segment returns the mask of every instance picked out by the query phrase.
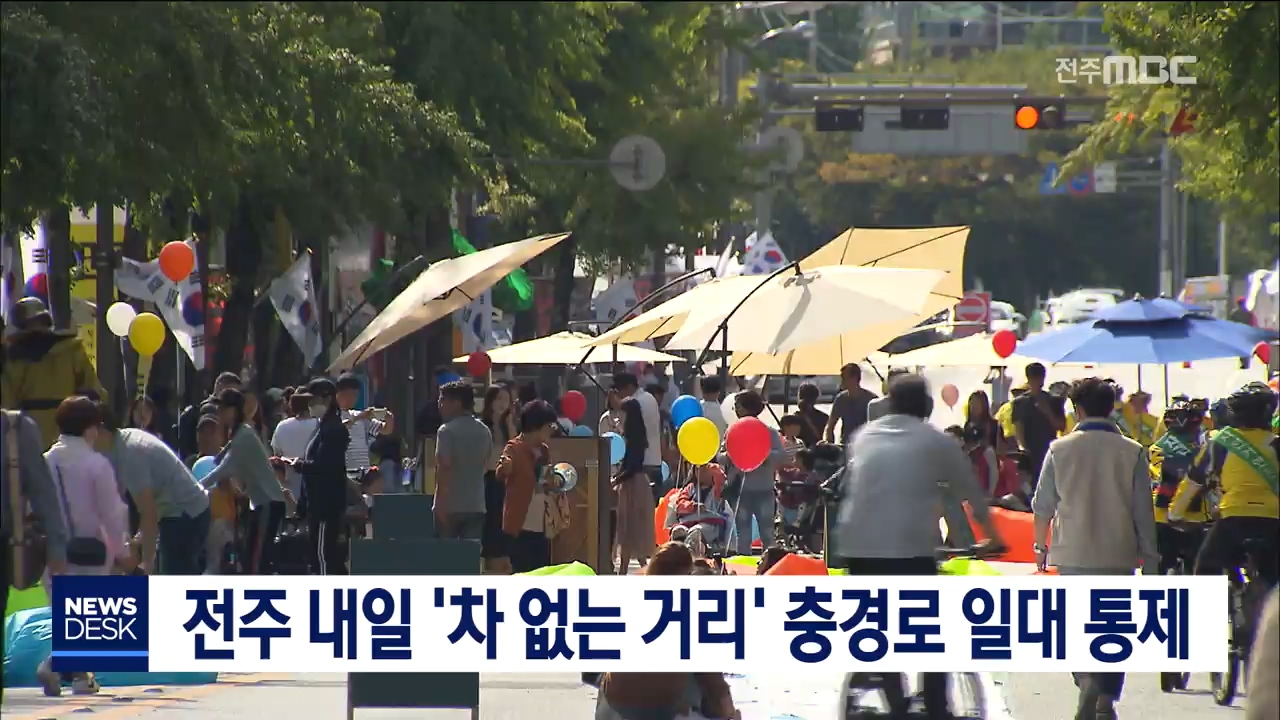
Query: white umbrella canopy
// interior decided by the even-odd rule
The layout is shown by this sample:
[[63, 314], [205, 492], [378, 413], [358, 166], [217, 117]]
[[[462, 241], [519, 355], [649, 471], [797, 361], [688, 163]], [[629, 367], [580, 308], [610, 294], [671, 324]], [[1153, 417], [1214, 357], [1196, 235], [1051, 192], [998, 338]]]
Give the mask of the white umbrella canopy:
[[[527, 365], [542, 364], [552, 365], [563, 364], [609, 363], [614, 361], [614, 351], [612, 347], [588, 347], [588, 343], [596, 338], [588, 334], [565, 331], [552, 335], [487, 351], [491, 361], [495, 364]], [[684, 362], [683, 358], [629, 345], [619, 344], [617, 348], [617, 361], [627, 363], [635, 362], [658, 363]], [[454, 358], [454, 362], [467, 362], [468, 356]]]
[[798, 268], [784, 271], [764, 279], [757, 277], [718, 298], [718, 303], [699, 303], [691, 312], [666, 348], [698, 351], [711, 345], [722, 325], [727, 329], [728, 349], [776, 354], [869, 326], [915, 316], [946, 273], [939, 270], [847, 267], [835, 265], [803, 271]]
[[922, 228], [858, 228], [848, 230], [800, 262], [801, 269], [833, 265], [856, 267], [887, 267], [937, 269], [947, 273], [947, 277], [935, 287], [919, 313], [915, 317], [896, 320], [821, 340], [786, 353], [735, 353], [731, 363], [735, 375], [784, 374], [837, 375], [842, 366], [863, 361], [895, 338], [939, 312], [955, 305], [963, 298], [963, 261], [970, 228], [966, 226]]
[[992, 344], [992, 335], [981, 333], [962, 338], [940, 343], [898, 354], [888, 355], [888, 362], [894, 366], [953, 367], [998, 367], [1023, 368], [1035, 360], [1014, 355], [1007, 358], [1001, 358], [996, 354]]
[[360, 362], [440, 318], [467, 305], [520, 266], [550, 249], [568, 237], [568, 233], [533, 237], [435, 263], [422, 273], [379, 314], [330, 366], [330, 372], [350, 369]]
[[721, 298], [739, 296], [759, 283], [759, 278], [738, 276], [712, 280], [701, 284], [628, 320], [617, 327], [592, 339], [588, 344], [594, 346], [603, 346], [618, 343], [637, 343], [675, 333], [682, 325], [693, 310], [701, 305], [721, 303]]

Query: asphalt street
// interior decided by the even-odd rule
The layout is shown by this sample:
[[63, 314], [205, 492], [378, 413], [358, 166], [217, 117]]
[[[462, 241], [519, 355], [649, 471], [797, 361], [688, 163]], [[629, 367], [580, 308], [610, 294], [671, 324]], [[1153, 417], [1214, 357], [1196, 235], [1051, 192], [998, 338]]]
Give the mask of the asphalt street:
[[[339, 720], [345, 717], [345, 678], [339, 675], [231, 674], [212, 685], [189, 687], [141, 687], [105, 689], [98, 696], [49, 699], [35, 689], [7, 690], [3, 707], [4, 720], [139, 720], [241, 720], [248, 718]], [[481, 720], [557, 720], [592, 717], [596, 691], [581, 684], [579, 674], [481, 675]], [[746, 720], [836, 720], [841, 676], [818, 672], [808, 676], [756, 676], [731, 678], [735, 698]], [[1075, 689], [1069, 674], [1024, 674], [984, 676], [983, 692], [989, 696], [989, 717], [1004, 720], [1071, 720], [1074, 711]], [[1243, 695], [1233, 708], [1218, 708], [1207, 693], [1207, 676], [1193, 676], [1188, 692], [1162, 694], [1156, 675], [1131, 675], [1118, 711], [1124, 720], [1224, 720], [1243, 717]], [[469, 718], [468, 711], [440, 710], [357, 710], [356, 720], [418, 720], [424, 718]], [[1030, 566], [998, 563], [1003, 574], [1026, 574]]]

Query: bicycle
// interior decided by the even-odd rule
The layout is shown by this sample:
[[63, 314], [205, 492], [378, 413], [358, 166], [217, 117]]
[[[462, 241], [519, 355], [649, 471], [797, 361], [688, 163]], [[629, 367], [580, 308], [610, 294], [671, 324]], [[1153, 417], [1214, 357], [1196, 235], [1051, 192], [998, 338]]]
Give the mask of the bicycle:
[[1230, 592], [1229, 615], [1230, 631], [1228, 653], [1228, 663], [1226, 672], [1210, 674], [1211, 691], [1216, 704], [1225, 707], [1231, 706], [1237, 694], [1242, 675], [1247, 687], [1247, 670], [1257, 617], [1269, 588], [1259, 577], [1257, 557], [1268, 549], [1262, 541], [1248, 540], [1243, 544], [1244, 563], [1228, 572]]
[[[1184, 672], [1160, 672], [1160, 686], [1163, 693], [1171, 693], [1186, 690], [1189, 684], [1190, 673]], [[1182, 539], [1182, 546], [1175, 562], [1168, 570], [1166, 574], [1171, 576], [1188, 575], [1193, 574], [1194, 555], [1187, 552], [1187, 542], [1185, 534]], [[1184, 533], [1192, 532], [1192, 530], [1184, 527], [1176, 527], [1178, 531]]]
[[[855, 672], [846, 674], [842, 685], [840, 703], [844, 720], [882, 720], [887, 717], [908, 720], [926, 717], [923, 694], [910, 695], [907, 690], [908, 685], [906, 673], [875, 673]], [[957, 679], [962, 687], [951, 686], [948, 690], [949, 700], [959, 689], [969, 698], [969, 713], [952, 712], [953, 718], [986, 718], [988, 704], [979, 672], [951, 673], [954, 684]], [[982, 559], [1000, 556], [1006, 549], [994, 546], [983, 545], [964, 548], [936, 548], [935, 556], [939, 563], [956, 558]], [[878, 697], [877, 707], [870, 707], [863, 701], [874, 700], [877, 693]], [[917, 677], [917, 686], [923, 686], [923, 673]]]

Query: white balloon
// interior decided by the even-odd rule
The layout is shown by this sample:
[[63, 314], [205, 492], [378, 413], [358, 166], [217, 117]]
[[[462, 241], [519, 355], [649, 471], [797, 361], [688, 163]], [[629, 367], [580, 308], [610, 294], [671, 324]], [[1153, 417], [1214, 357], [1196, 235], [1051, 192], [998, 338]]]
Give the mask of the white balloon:
[[128, 336], [130, 326], [136, 315], [136, 311], [133, 306], [125, 302], [115, 302], [106, 310], [106, 322], [111, 332], [118, 337], [122, 338]]

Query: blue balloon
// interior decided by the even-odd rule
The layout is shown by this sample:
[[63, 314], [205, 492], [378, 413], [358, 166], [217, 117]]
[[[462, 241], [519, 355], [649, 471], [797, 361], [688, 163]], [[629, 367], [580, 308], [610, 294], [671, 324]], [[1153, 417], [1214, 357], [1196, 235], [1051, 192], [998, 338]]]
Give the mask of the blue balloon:
[[202, 456], [193, 465], [192, 472], [197, 480], [202, 480], [210, 474], [217, 465], [216, 459], [211, 456]]
[[670, 474], [670, 469], [669, 465], [664, 461], [661, 465], [661, 476], [664, 483], [669, 480]]
[[625, 440], [617, 433], [609, 432], [611, 433], [605, 433], [602, 437], [610, 439], [610, 444], [611, 464], [616, 465], [622, 462], [626, 451]]
[[700, 402], [695, 398], [689, 395], [682, 395], [673, 402], [671, 408], [671, 415], [674, 426], [678, 429], [683, 424], [690, 419], [703, 416], [702, 408]]
[[593, 434], [591, 430], [587, 426], [581, 425], [577, 425], [572, 428], [569, 434], [572, 437], [591, 437]]

